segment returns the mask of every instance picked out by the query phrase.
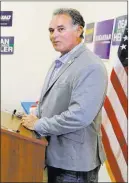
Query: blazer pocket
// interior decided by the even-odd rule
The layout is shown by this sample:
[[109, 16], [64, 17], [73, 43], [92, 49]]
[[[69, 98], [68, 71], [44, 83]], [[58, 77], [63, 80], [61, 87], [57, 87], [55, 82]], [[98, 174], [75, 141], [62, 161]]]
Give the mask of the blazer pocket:
[[61, 136], [63, 137], [71, 140], [79, 143], [84, 143], [84, 140], [85, 132], [83, 128], [82, 130], [80, 130], [73, 132], [63, 135]]
[[60, 88], [68, 86], [68, 83], [66, 82], [61, 82], [59, 83], [60, 82], [54, 84], [54, 88]]

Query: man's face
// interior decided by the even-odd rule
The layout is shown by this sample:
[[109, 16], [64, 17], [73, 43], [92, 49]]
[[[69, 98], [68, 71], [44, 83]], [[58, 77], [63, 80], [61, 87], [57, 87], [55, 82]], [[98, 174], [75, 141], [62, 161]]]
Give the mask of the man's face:
[[49, 29], [50, 35], [50, 39], [52, 43], [55, 50], [61, 52], [63, 54], [67, 53], [68, 52], [78, 44], [80, 40], [80, 35], [82, 30], [81, 29], [83, 28], [77, 28], [79, 27], [78, 24], [75, 28], [75, 26], [73, 26], [71, 17], [67, 15], [63, 14], [59, 15], [55, 15], [52, 19], [50, 23]]

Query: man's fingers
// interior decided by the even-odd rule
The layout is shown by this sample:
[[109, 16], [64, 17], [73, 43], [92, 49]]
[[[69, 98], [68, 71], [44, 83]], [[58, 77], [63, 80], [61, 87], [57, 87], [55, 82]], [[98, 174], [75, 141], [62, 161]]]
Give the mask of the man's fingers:
[[25, 118], [23, 118], [21, 119], [22, 123], [21, 121], [22, 124], [30, 122]]
[[22, 122], [20, 123], [24, 124], [25, 122], [25, 120], [21, 120]]
[[23, 121], [22, 124], [24, 126], [25, 126], [29, 123], [27, 121]]
[[27, 120], [28, 118], [27, 114], [26, 116], [24, 116], [23, 115], [22, 120]]
[[21, 118], [27, 117], [29, 115], [25, 114], [21, 116], [23, 117]]

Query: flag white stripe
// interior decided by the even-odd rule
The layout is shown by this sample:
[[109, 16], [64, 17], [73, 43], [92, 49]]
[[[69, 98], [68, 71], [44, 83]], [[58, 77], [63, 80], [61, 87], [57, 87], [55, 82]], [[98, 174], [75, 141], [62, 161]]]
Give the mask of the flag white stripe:
[[109, 140], [110, 145], [113, 153], [115, 157], [120, 170], [123, 178], [126, 183], [127, 181], [127, 165], [123, 156], [123, 154], [119, 144], [112, 128], [111, 122], [110, 121], [104, 108], [103, 109], [102, 117], [103, 121], [103, 126]]
[[118, 77], [124, 91], [126, 96], [128, 95], [127, 88], [127, 75], [123, 66], [118, 57], [117, 56], [117, 61], [115, 62], [114, 69], [117, 75], [117, 77]]
[[[127, 143], [127, 118], [124, 111], [122, 106], [121, 105], [120, 101], [115, 91], [111, 82], [109, 80], [109, 87], [110, 85], [107, 95], [109, 100], [113, 108], [114, 112], [116, 115], [116, 117], [118, 121], [124, 136], [125, 136], [126, 141]], [[111, 100], [114, 99], [116, 100]]]

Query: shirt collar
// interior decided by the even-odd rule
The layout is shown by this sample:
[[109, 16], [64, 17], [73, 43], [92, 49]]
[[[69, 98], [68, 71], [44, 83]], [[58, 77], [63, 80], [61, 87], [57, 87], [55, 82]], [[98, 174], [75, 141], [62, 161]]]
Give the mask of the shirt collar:
[[62, 62], [64, 65], [66, 63], [70, 55], [74, 53], [76, 50], [82, 46], [83, 42], [80, 43], [76, 46], [70, 51], [61, 57], [59, 57], [55, 60], [58, 60]]

